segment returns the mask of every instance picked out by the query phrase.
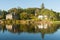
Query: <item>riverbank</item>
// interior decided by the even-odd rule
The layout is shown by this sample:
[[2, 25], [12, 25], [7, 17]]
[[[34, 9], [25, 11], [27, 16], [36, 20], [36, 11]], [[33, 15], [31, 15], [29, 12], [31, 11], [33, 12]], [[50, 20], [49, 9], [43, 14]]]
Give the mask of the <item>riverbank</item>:
[[60, 21], [48, 21], [44, 20], [42, 21], [30, 20], [2, 20], [1, 22], [0, 20], [0, 24], [39, 24], [43, 23], [46, 24], [44, 23], [51, 24], [55, 24], [53, 23], [57, 24], [60, 24]]
[[53, 24], [60, 24], [60, 21], [52, 21]]

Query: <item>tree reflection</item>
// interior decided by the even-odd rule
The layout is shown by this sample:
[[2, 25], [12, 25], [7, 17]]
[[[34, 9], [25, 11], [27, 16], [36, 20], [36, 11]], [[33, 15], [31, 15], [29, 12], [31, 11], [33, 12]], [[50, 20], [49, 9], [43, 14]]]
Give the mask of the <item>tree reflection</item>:
[[44, 35], [47, 34], [53, 33], [57, 31], [58, 28], [60, 28], [60, 25], [56, 24], [48, 24], [44, 23], [46, 24], [28, 24], [30, 25], [24, 24], [20, 24], [16, 25], [18, 24], [6, 25], [0, 25], [0, 31], [3, 31], [3, 34], [5, 30], [7, 30], [12, 33], [16, 33], [20, 34], [22, 32], [35, 33], [41, 33], [42, 39], [44, 39]]

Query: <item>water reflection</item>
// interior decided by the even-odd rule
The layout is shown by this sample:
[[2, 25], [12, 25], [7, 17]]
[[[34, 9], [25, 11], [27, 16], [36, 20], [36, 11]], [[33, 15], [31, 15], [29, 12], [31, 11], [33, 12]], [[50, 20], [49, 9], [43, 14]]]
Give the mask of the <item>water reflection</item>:
[[6, 25], [6, 29], [11, 32], [16, 33], [17, 33], [21, 30], [19, 30], [19, 25]]
[[28, 24], [22, 25], [23, 24], [18, 25], [14, 24], [10, 25], [0, 25], [0, 31], [1, 31], [5, 32], [3, 31], [7, 30], [12, 33], [16, 33], [20, 34], [22, 32], [35, 33], [41, 33], [41, 36], [43, 40], [44, 38], [45, 33], [46, 34], [50, 34], [51, 32], [51, 34], [57, 31], [57, 28], [58, 30], [60, 26], [55, 24], [46, 24], [48, 23], [42, 24], [43, 23], [39, 24], [34, 24], [36, 25], [32, 24], [26, 25]]
[[40, 29], [44, 29], [42, 28], [47, 29], [48, 28], [48, 24], [39, 24], [36, 26]]
[[14, 26], [10, 25], [6, 25], [6, 29], [11, 30], [12, 30], [12, 27]]

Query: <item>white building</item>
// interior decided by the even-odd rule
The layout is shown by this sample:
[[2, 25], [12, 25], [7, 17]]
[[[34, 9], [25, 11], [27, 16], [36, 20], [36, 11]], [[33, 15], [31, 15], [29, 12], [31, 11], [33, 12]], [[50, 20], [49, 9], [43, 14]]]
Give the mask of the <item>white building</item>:
[[39, 19], [43, 20], [41, 19], [47, 19], [48, 18], [47, 15], [39, 15], [38, 18]]
[[39, 19], [43, 19], [43, 15], [39, 15], [38, 18]]
[[6, 19], [13, 19], [13, 15], [11, 14], [7, 14], [6, 17]]

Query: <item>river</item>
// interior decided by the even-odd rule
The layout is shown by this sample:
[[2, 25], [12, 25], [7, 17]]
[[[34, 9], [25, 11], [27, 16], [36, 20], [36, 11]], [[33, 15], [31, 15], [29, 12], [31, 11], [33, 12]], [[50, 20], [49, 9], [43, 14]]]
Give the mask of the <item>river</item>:
[[0, 40], [60, 40], [60, 25], [56, 24], [38, 24], [32, 25], [34, 24], [30, 24], [26, 25], [28, 24], [22, 25], [23, 24], [18, 25], [14, 24], [13, 25], [9, 25], [5, 24], [5, 25], [0, 24]]

